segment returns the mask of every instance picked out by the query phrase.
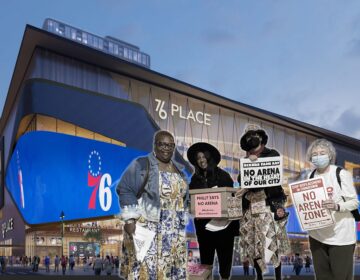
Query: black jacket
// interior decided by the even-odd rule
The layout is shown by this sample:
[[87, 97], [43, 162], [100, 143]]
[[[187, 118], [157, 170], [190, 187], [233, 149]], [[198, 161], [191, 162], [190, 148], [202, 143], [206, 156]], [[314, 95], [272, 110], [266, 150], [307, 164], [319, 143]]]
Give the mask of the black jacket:
[[191, 179], [190, 186], [189, 184], [189, 189], [196, 189], [211, 188], [215, 186], [222, 187], [233, 187], [233, 181], [231, 177], [227, 172], [223, 170], [216, 166], [213, 173], [208, 171], [206, 177], [201, 174], [198, 174], [194, 173]]
[[[272, 212], [276, 213], [277, 208], [284, 208], [284, 205], [287, 199], [287, 198], [281, 185], [278, 186], [276, 186], [264, 188], [257, 188], [249, 189], [249, 191], [254, 192], [256, 192], [264, 190], [266, 195], [266, 205], [269, 205]], [[268, 157], [273, 157], [281, 155], [274, 149], [269, 149], [265, 147], [261, 154], [260, 153], [259, 158]], [[244, 197], [247, 195], [244, 195], [243, 198], [242, 203], [244, 213], [248, 208], [249, 210], [250, 202]], [[240, 184], [241, 187], [241, 179], [239, 174], [238, 179], [238, 181]], [[277, 219], [276, 215], [275, 214], [275, 219]]]
[[[196, 189], [211, 188], [215, 186], [222, 187], [233, 187], [233, 181], [231, 177], [227, 172], [223, 170], [216, 166], [213, 173], [208, 171], [206, 177], [201, 174], [194, 173], [192, 177], [189, 185], [189, 189]], [[203, 236], [205, 237], [213, 233], [205, 229], [206, 224], [211, 220], [209, 219], [198, 219], [196, 218], [194, 219], [196, 231], [198, 238]], [[239, 221], [235, 220], [237, 221], [232, 221], [230, 225], [224, 230], [224, 234], [230, 234], [234, 236], [239, 235]]]

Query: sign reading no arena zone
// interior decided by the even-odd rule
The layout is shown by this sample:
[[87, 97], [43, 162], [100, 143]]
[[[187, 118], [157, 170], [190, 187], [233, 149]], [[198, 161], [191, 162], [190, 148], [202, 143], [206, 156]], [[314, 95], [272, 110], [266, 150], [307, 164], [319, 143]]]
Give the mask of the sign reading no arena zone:
[[326, 190], [324, 184], [323, 178], [316, 178], [293, 183], [289, 185], [293, 201], [299, 221], [301, 226], [304, 231], [317, 229], [329, 226], [334, 224], [334, 219], [330, 211], [326, 209], [321, 206], [323, 200], [328, 199]]

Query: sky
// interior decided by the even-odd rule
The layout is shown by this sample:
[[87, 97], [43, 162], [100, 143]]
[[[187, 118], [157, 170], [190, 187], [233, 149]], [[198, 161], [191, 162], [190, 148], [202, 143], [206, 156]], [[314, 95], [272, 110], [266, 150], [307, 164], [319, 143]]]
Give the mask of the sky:
[[339, 1], [331, 0], [269, 0], [265, 1], [255, 0], [205, 0], [201, 1], [191, 0], [142, 0], [64, 0], [58, 1], [36, 0], [1, 1], [0, 10], [0, 110], [2, 110], [8, 90], [26, 23], [40, 28], [46, 18], [53, 18], [102, 37], [110, 35], [140, 47], [141, 51], [151, 55], [151, 69], [155, 71], [234, 100], [359, 139], [360, 139], [360, 112], [359, 108], [360, 93], [360, 1], [356, 0]]

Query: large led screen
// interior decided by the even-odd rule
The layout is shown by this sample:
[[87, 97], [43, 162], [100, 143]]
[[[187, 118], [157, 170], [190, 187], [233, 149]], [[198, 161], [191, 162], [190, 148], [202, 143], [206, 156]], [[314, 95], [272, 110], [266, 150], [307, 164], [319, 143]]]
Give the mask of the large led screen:
[[60, 221], [60, 214], [63, 210], [65, 216], [64, 220], [77, 220], [117, 215], [120, 211], [116, 189], [117, 183], [124, 170], [133, 159], [146, 153], [141, 151], [84, 138], [50, 132], [38, 131], [25, 134], [19, 139], [11, 157], [6, 176], [6, 186], [16, 204], [26, 223], [31, 224], [40, 224]]

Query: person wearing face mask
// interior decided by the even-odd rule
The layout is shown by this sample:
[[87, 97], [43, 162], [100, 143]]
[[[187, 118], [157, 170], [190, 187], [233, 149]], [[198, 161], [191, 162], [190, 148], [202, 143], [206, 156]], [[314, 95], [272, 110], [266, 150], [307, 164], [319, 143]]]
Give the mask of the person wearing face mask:
[[[266, 271], [266, 263], [271, 262], [275, 268], [275, 276], [277, 280], [281, 280], [281, 255], [285, 255], [290, 251], [290, 246], [286, 231], [286, 227], [288, 214], [285, 210], [285, 205], [287, 198], [281, 185], [262, 188], [242, 188], [238, 191], [236, 196], [242, 199], [243, 217], [240, 221], [240, 246], [242, 247], [244, 256], [249, 256], [250, 262], [255, 268], [258, 280], [263, 280], [262, 274]], [[241, 148], [246, 152], [246, 157], [253, 161], [263, 157], [276, 157], [281, 155], [274, 149], [270, 149], [266, 147], [268, 137], [265, 131], [256, 126], [249, 125], [245, 133], [241, 138], [240, 143]], [[252, 213], [252, 206], [260, 204], [265, 205], [262, 213]], [[241, 187], [241, 179], [239, 174], [238, 180]]]
[[[183, 280], [187, 279], [187, 254], [185, 229], [187, 221], [188, 188], [184, 166], [174, 160], [175, 144], [173, 135], [167, 131], [159, 131], [154, 135], [153, 152], [144, 157], [135, 158], [122, 175], [116, 190], [119, 197], [119, 204], [121, 208], [121, 218], [124, 222], [124, 237], [121, 260], [121, 275], [126, 279], [140, 279], [153, 280], [162, 279]], [[142, 263], [137, 260], [134, 245], [133, 235], [138, 225], [156, 233]]]
[[314, 269], [317, 280], [348, 280], [353, 279], [353, 257], [357, 239], [355, 221], [351, 211], [357, 209], [359, 205], [357, 194], [353, 184], [353, 179], [351, 173], [342, 168], [337, 170], [338, 166], [334, 165], [336, 157], [336, 152], [332, 143], [324, 139], [316, 139], [309, 147], [306, 154], [307, 160], [311, 162], [316, 169], [309, 173], [309, 178], [316, 178], [321, 176], [323, 178], [325, 187], [329, 190], [328, 195], [329, 199], [322, 201], [322, 207], [332, 212], [335, 220], [335, 224], [319, 229], [313, 230], [309, 230], [309, 237], [310, 249], [312, 253]]
[[[211, 219], [199, 219], [195, 218], [194, 221], [198, 243], [199, 243], [200, 257], [201, 264], [207, 265], [209, 270], [212, 270], [215, 252], [216, 252], [219, 263], [219, 272], [222, 279], [229, 279], [231, 274], [233, 251], [234, 241], [234, 237], [239, 234], [239, 221], [233, 221], [224, 229], [214, 232], [206, 229], [206, 225]], [[195, 169], [189, 185], [189, 189], [198, 189], [218, 187], [233, 187], [233, 181], [231, 177], [228, 173], [217, 166], [221, 160], [221, 156], [218, 150], [213, 146], [208, 143], [200, 142], [192, 145], [188, 150], [187, 155], [188, 159]]]

